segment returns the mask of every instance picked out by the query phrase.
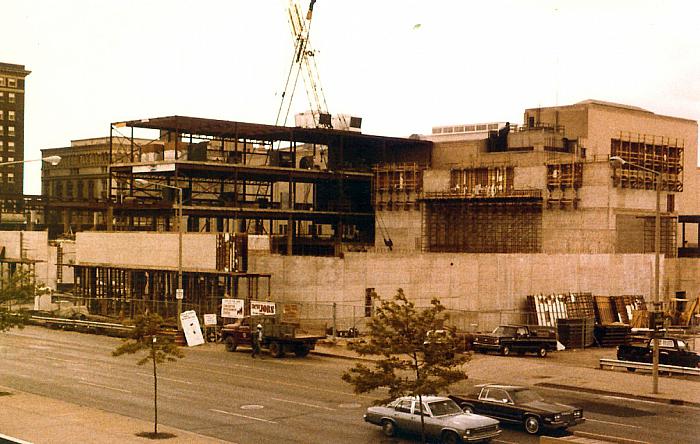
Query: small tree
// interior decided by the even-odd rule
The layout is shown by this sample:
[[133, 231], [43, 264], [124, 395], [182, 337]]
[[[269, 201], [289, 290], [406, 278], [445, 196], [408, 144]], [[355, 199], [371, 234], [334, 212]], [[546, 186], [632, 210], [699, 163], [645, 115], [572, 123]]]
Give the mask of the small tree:
[[469, 359], [457, 351], [457, 344], [454, 329], [445, 328], [446, 315], [445, 308], [436, 298], [431, 301], [431, 306], [422, 310], [417, 310], [414, 304], [407, 299], [402, 289], [398, 289], [393, 300], [381, 300], [373, 318], [368, 322], [369, 336], [367, 340], [350, 343], [348, 347], [361, 355], [371, 355], [380, 356], [372, 368], [362, 363], [358, 363], [342, 375], [342, 379], [354, 386], [354, 392], [358, 394], [365, 393], [381, 388], [388, 388], [388, 397], [377, 401], [377, 403], [384, 403], [401, 396], [410, 395], [418, 397], [421, 412], [421, 429], [422, 441], [425, 442], [424, 419], [422, 405], [422, 396], [437, 394], [445, 390], [452, 384], [467, 378], [466, 373], [459, 367]]
[[25, 308], [26, 304], [32, 303], [35, 295], [41, 293], [38, 286], [35, 284], [34, 275], [28, 270], [21, 269], [14, 272], [0, 282], [0, 332], [6, 331], [14, 327], [23, 328], [28, 318], [27, 312]]
[[184, 355], [170, 336], [163, 335], [161, 329], [163, 322], [162, 317], [155, 313], [146, 313], [136, 317], [133, 322], [134, 326], [131, 337], [113, 351], [112, 355], [116, 357], [125, 354], [134, 354], [144, 350], [147, 354], [136, 363], [139, 365], [143, 365], [150, 361], [153, 363], [154, 391], [154, 428], [153, 437], [158, 437], [157, 376], [157, 364], [176, 361], [176, 358], [183, 358]]

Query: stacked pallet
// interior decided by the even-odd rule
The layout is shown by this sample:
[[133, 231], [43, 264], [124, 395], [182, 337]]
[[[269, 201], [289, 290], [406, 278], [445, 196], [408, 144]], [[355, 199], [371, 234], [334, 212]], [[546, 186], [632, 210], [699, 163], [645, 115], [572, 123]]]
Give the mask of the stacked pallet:
[[631, 328], [627, 325], [621, 324], [608, 324], [606, 325], [596, 325], [594, 331], [595, 340], [599, 346], [606, 347], [610, 347], [624, 344], [627, 338], [631, 332]]
[[594, 328], [595, 322], [593, 317], [588, 318], [559, 319], [557, 328], [558, 332], [559, 341], [568, 348], [584, 348], [593, 345], [595, 340], [594, 333]]

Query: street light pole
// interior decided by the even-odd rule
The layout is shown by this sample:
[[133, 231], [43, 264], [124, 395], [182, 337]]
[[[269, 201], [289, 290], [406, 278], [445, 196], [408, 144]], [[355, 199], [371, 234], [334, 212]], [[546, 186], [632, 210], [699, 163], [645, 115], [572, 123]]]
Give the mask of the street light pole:
[[[182, 260], [183, 256], [183, 231], [184, 226], [183, 221], [183, 188], [165, 184], [157, 183], [153, 183], [156, 187], [162, 187], [177, 190], [178, 194], [177, 214], [178, 224], [178, 265], [177, 269], [178, 279], [178, 287], [176, 291], [177, 311], [177, 323], [178, 331], [182, 333], [183, 327], [182, 329], [181, 317], [183, 305], [182, 301], [184, 297], [183, 282]], [[152, 183], [143, 179], [135, 179], [136, 182], [146, 185]]]
[[[641, 170], [650, 172], [656, 175], [656, 184], [655, 188], [656, 192], [655, 221], [654, 247], [655, 253], [654, 288], [653, 297], [654, 312], [658, 310], [660, 303], [660, 240], [661, 224], [660, 220], [661, 180], [661, 172], [633, 163], [629, 162], [618, 156], [613, 156], [608, 160], [615, 165], [621, 166], [627, 164], [633, 167]], [[659, 349], [659, 338], [654, 330], [653, 337], [652, 377], [652, 394], [658, 394]]]
[[21, 160], [0, 163], [0, 166], [5, 166], [33, 162], [40, 161], [44, 161], [54, 166], [58, 164], [61, 160], [61, 157], [56, 155], [57, 156], [48, 156], [44, 158], [35, 159]]

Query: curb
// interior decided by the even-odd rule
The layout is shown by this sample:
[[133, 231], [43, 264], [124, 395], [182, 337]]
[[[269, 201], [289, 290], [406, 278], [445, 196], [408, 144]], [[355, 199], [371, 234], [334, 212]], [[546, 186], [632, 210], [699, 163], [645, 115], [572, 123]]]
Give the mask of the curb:
[[645, 395], [638, 395], [591, 388], [561, 384], [543, 382], [545, 383], [536, 383], [535, 386], [562, 390], [581, 392], [585, 392], [595, 394], [615, 396], [623, 398], [640, 400], [662, 404], [686, 406], [700, 408], [700, 402], [694, 402], [670, 398], [662, 398]]

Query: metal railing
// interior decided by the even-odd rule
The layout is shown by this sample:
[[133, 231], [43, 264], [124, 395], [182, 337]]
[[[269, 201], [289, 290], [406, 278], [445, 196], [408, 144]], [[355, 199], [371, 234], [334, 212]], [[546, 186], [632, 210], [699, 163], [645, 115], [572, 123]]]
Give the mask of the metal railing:
[[[626, 361], [611, 359], [599, 359], [599, 365], [601, 369], [606, 367], [617, 368], [623, 368], [636, 370], [639, 369], [647, 370], [651, 371], [653, 367], [653, 363], [645, 363], [630, 361]], [[700, 376], [700, 368], [684, 367], [669, 365], [659, 365], [658, 368], [660, 372], [665, 372], [689, 375]]]

